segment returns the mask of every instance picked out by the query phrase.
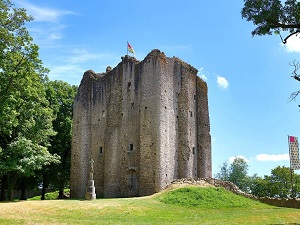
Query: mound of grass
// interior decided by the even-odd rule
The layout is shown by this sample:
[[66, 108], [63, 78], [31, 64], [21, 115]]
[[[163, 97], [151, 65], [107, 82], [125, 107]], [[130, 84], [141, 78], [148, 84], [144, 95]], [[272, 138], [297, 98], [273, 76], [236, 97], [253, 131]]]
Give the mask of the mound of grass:
[[190, 207], [212, 208], [216, 209], [221, 208], [249, 207], [256, 206], [260, 204], [260, 203], [250, 199], [248, 199], [242, 196], [237, 195], [223, 188], [207, 187], [186, 187], [171, 191], [160, 197], [160, 201], [169, 204], [173, 204]]

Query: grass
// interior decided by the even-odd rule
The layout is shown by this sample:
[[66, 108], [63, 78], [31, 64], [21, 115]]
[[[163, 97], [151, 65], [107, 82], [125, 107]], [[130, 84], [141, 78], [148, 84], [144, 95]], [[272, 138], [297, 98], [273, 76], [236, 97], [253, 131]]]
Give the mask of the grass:
[[189, 187], [185, 187], [171, 191], [160, 198], [161, 201], [168, 204], [174, 204], [183, 206], [204, 208], [208, 209], [212, 209], [216, 208], [218, 209], [227, 208], [248, 207], [259, 206], [260, 204], [259, 202], [253, 201], [242, 196], [237, 195], [233, 193], [229, 192], [223, 188], [209, 188]]
[[24, 201], [7, 203], [0, 203], [0, 224], [102, 224], [240, 224], [299, 224], [300, 210], [274, 207], [259, 203], [258, 202], [235, 195], [221, 188], [200, 188], [188, 187], [190, 188], [177, 189], [148, 197], [132, 198], [102, 199], [98, 199], [93, 201], [73, 200]]

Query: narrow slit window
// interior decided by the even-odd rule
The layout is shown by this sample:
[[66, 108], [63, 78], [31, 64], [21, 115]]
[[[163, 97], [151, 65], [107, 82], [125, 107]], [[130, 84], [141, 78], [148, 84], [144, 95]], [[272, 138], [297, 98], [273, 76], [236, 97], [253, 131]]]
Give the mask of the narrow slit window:
[[131, 88], [131, 82], [128, 82], [128, 83], [127, 87], [129, 91]]
[[192, 153], [195, 154], [195, 147], [192, 148]]
[[103, 147], [99, 147], [99, 153], [102, 154], [103, 154]]
[[129, 149], [129, 151], [133, 151], [133, 144], [130, 144]]

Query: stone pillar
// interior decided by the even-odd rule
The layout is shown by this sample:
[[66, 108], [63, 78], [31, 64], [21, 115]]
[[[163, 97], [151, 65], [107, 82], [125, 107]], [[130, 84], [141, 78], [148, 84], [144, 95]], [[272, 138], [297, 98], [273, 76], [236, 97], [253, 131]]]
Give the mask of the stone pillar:
[[93, 175], [93, 170], [94, 172], [93, 165], [94, 161], [92, 158], [90, 161], [90, 165], [89, 178], [86, 190], [85, 197], [86, 200], [95, 200], [96, 198], [95, 188], [94, 184]]

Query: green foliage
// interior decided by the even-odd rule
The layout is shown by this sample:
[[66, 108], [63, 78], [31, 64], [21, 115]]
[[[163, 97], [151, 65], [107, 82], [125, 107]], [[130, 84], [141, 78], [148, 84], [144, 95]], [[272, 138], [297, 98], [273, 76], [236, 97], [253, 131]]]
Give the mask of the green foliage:
[[[0, 45], [0, 138], [0, 146], [2, 150], [0, 157], [0, 175], [7, 176], [8, 182], [8, 189], [13, 188], [18, 176], [31, 175], [37, 170], [41, 169], [42, 163], [46, 164], [51, 161], [54, 162], [57, 157], [51, 157], [46, 147], [49, 146], [49, 138], [56, 133], [52, 129], [53, 112], [46, 98], [44, 83], [48, 69], [44, 68], [38, 54], [38, 46], [32, 42], [32, 38], [24, 25], [34, 19], [27, 15], [25, 9], [16, 8], [11, 4], [9, 0], [0, 0], [0, 34], [1, 38]], [[1, 197], [3, 198], [3, 191], [6, 185], [5, 184], [0, 186], [2, 187]], [[41, 158], [45, 156], [45, 160]]]
[[229, 181], [235, 184], [241, 189], [244, 191], [247, 191], [247, 183], [246, 185], [247, 178], [248, 166], [246, 162], [243, 158], [236, 157], [233, 162], [229, 165], [228, 166], [228, 162], [224, 162], [222, 167], [221, 168], [220, 172], [216, 174], [216, 178], [221, 180], [228, 181]]
[[248, 193], [249, 192], [254, 195], [260, 197], [271, 196], [270, 191], [269, 186], [270, 188], [270, 183], [268, 180], [264, 179], [261, 177], [255, 174], [252, 176], [247, 178], [248, 189]]
[[72, 131], [72, 122], [73, 102], [75, 98], [77, 91], [77, 86], [72, 86], [65, 82], [61, 81], [48, 81], [46, 84], [46, 92], [47, 98], [53, 111], [55, 118], [53, 122], [53, 128], [56, 132], [56, 135], [51, 137], [50, 141], [51, 147], [50, 145], [48, 149], [52, 154], [56, 154], [60, 156], [61, 160], [61, 164], [57, 165], [50, 165], [49, 167], [45, 167], [43, 172], [44, 180], [48, 179], [47, 183], [53, 188], [58, 188], [61, 190], [60, 197], [63, 197], [63, 191], [67, 184], [70, 176], [70, 166]]
[[248, 168], [248, 166], [245, 160], [241, 158], [238, 157], [234, 159], [234, 160], [230, 166], [230, 168], [229, 181], [233, 182], [235, 184], [243, 190], [245, 190], [246, 189], [245, 184], [245, 180], [247, 176]]
[[9, 174], [17, 174], [23, 176], [29, 176], [34, 174], [34, 171], [42, 169], [42, 165], [49, 165], [53, 163], [59, 164], [59, 156], [56, 155], [52, 155], [48, 152], [46, 147], [37, 144], [23, 137], [24, 138], [18, 138], [7, 146], [5, 153], [4, 151], [0, 152], [0, 158], [4, 159], [0, 165], [0, 169], [2, 173]]
[[279, 0], [244, 0], [244, 6], [241, 11], [241, 16], [248, 21], [252, 21], [256, 28], [252, 31], [252, 35], [264, 35], [279, 34], [282, 32], [287, 32], [289, 33], [286, 38], [282, 40], [285, 44], [287, 40], [292, 34], [296, 34], [300, 32], [300, 3], [296, 0], [286, 0], [283, 4], [283, 1]]
[[294, 171], [292, 172], [293, 180], [293, 186], [292, 188], [290, 169], [284, 166], [278, 166], [271, 170], [271, 175], [266, 175], [263, 177], [257, 176], [256, 174], [252, 176], [247, 178], [246, 182], [248, 189], [247, 191], [252, 194], [259, 197], [266, 197], [264, 196], [273, 197], [283, 198], [296, 197], [300, 197], [300, 175], [295, 173]]
[[290, 197], [299, 197], [300, 195], [299, 191], [300, 191], [299, 187], [300, 183], [300, 175], [294, 173], [294, 170], [293, 173], [293, 183], [294, 181], [293, 190], [293, 194], [292, 191], [292, 185], [291, 181], [290, 170], [288, 167], [282, 166], [283, 167], [279, 166], [273, 169], [272, 168], [271, 175], [269, 176], [265, 176], [264, 180], [268, 181], [269, 192], [268, 196], [273, 197], [279, 197], [283, 198]]
[[171, 191], [161, 197], [160, 200], [165, 203], [170, 204], [175, 204], [183, 206], [194, 207], [209, 208], [213, 208], [217, 209], [224, 208], [247, 207], [251, 205], [255, 205], [255, 203], [259, 204], [259, 203], [241, 196], [235, 194], [222, 188], [214, 188], [210, 187], [206, 188], [200, 187], [185, 187], [187, 188], [182, 188]]
[[225, 161], [220, 169], [220, 172], [217, 174], [216, 175], [217, 178], [221, 180], [227, 181], [229, 180], [230, 172], [229, 166], [227, 161]]

